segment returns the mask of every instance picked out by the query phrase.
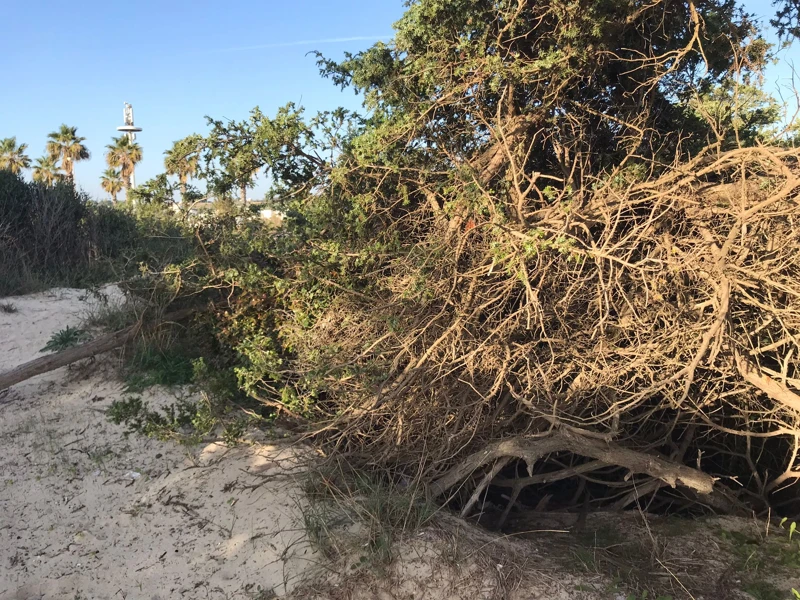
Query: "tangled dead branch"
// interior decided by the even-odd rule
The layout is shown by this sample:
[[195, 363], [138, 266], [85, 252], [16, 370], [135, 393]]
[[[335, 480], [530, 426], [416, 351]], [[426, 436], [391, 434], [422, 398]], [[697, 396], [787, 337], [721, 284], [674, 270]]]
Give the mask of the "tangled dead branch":
[[[428, 484], [433, 494], [452, 500], [464, 514], [488, 497], [507, 499], [506, 514], [516, 502], [538, 504], [554, 494], [562, 506], [622, 507], [645, 499], [658, 508], [739, 510], [743, 502], [760, 510], [795, 501], [787, 488], [797, 481], [800, 299], [800, 225], [797, 221], [798, 151], [790, 146], [765, 146], [763, 133], [774, 108], [753, 85], [768, 51], [754, 24], [731, 3], [694, 1], [611, 6], [606, 3], [444, 2], [417, 0], [399, 23], [396, 39], [337, 63], [321, 59], [322, 72], [365, 93], [376, 115], [327, 168], [298, 185], [293, 176], [284, 181], [305, 224], [286, 232], [297, 243], [274, 254], [276, 283], [265, 302], [254, 289], [235, 297], [245, 342], [237, 345], [247, 386], [310, 420], [323, 445]], [[750, 95], [749, 110], [739, 104], [740, 91]]]
[[[298, 337], [297, 372], [319, 369], [310, 349], [335, 348], [348, 364], [336, 362], [337, 353], [326, 353], [329, 422], [322, 431], [339, 447], [365, 454], [371, 461], [424, 472], [436, 496], [466, 486], [468, 508], [491, 484], [513, 488], [515, 500], [523, 488], [571, 477], [607, 484], [608, 494], [595, 500], [616, 505], [639, 498], [633, 487], [651, 493], [677, 486], [688, 502], [700, 501], [719, 510], [740, 511], [742, 498], [763, 509], [778, 498], [774, 493], [795, 481], [800, 409], [800, 224], [797, 220], [797, 150], [758, 147], [711, 154], [668, 170], [654, 182], [599, 186], [582, 206], [523, 204], [518, 220], [469, 215], [475, 226], [460, 225], [452, 245], [425, 204], [395, 225], [408, 233], [416, 232], [415, 261], [406, 256], [395, 261], [381, 279], [383, 302], [368, 309], [352, 296], [341, 297], [327, 318], [318, 321], [311, 336]], [[376, 372], [389, 374], [376, 384]]]

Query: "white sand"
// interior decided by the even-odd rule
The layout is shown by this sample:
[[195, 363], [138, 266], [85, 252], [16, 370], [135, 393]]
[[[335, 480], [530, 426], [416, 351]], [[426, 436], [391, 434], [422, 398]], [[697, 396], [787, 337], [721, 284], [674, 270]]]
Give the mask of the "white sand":
[[[275, 472], [290, 455], [271, 446], [227, 448], [217, 445], [191, 449], [134, 435], [124, 437], [124, 428], [112, 425], [103, 412], [121, 393], [121, 387], [110, 357], [37, 376], [0, 395], [0, 599], [221, 598], [255, 597], [259, 589], [283, 594], [314, 559], [297, 524], [297, 490], [292, 483], [268, 481], [262, 476]], [[17, 313], [0, 313], [0, 372], [35, 358], [55, 330], [77, 325], [94, 300], [78, 290], [54, 290], [44, 293], [2, 300], [16, 305]], [[175, 400], [167, 390], [145, 393], [145, 399], [156, 405]]]

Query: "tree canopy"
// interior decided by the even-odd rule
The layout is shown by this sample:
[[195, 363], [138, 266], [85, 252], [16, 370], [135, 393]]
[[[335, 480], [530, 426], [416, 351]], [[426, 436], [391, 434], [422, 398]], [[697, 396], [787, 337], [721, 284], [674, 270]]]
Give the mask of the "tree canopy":
[[10, 170], [12, 173], [17, 174], [23, 169], [29, 168], [31, 164], [30, 158], [26, 153], [28, 145], [23, 143], [17, 145], [16, 137], [11, 137], [0, 140], [0, 169]]
[[51, 132], [48, 136], [49, 140], [46, 147], [48, 155], [53, 161], [60, 161], [67, 177], [70, 181], [74, 181], [74, 166], [76, 162], [90, 159], [90, 154], [88, 148], [82, 143], [87, 139], [77, 135], [77, 127], [72, 127], [62, 124], [58, 131]]

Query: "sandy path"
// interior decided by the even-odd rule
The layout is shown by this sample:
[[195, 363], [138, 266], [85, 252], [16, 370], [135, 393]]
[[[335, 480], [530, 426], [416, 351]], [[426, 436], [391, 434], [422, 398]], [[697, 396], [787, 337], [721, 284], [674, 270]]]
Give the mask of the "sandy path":
[[[297, 490], [290, 482], [264, 484], [264, 475], [280, 469], [287, 454], [269, 446], [228, 448], [216, 445], [192, 449], [135, 436], [125, 437], [123, 428], [109, 423], [103, 411], [123, 393], [110, 358], [46, 373], [0, 394], [0, 599], [69, 599], [266, 598], [283, 594], [314, 561], [298, 527]], [[52, 290], [45, 293], [2, 300], [16, 305], [17, 313], [0, 313], [0, 371], [36, 357], [54, 331], [79, 322], [94, 300], [78, 290]], [[145, 393], [145, 399], [156, 405], [174, 399], [166, 389]]]

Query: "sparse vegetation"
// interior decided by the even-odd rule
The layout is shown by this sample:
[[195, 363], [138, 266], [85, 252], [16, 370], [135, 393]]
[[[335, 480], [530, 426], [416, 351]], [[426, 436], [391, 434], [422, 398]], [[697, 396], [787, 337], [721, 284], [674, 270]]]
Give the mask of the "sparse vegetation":
[[78, 191], [67, 181], [25, 183], [21, 176], [8, 170], [0, 170], [0, 296], [33, 292], [53, 286], [88, 286], [135, 275], [142, 264], [159, 267], [185, 256], [185, 249], [190, 246], [176, 221], [167, 223], [152, 216], [140, 218], [129, 212], [93, 202], [82, 192]]
[[391, 483], [385, 474], [357, 472], [345, 463], [327, 466], [325, 471], [311, 471], [307, 476], [304, 490], [308, 503], [301, 506], [305, 529], [313, 546], [328, 559], [336, 561], [357, 561], [350, 568], [380, 568], [392, 561], [392, 550], [396, 541], [413, 534], [434, 519], [437, 508], [428, 501], [422, 488], [409, 482]]
[[86, 328], [98, 328], [108, 332], [120, 330], [136, 322], [138, 318], [138, 311], [140, 308], [133, 299], [127, 299], [121, 302], [111, 303], [107, 301], [99, 303], [86, 313], [83, 318], [83, 323]]
[[13, 314], [17, 312], [17, 308], [13, 303], [9, 302], [0, 302], [0, 312], [8, 314]]
[[209, 420], [206, 413], [197, 403], [184, 399], [180, 399], [160, 410], [151, 409], [139, 396], [130, 396], [122, 400], [115, 400], [108, 410], [109, 419], [115, 424], [125, 424], [128, 428], [128, 433], [135, 433], [163, 440], [177, 440], [192, 443], [196, 442], [198, 438], [210, 432]]
[[144, 341], [134, 348], [125, 365], [125, 392], [134, 393], [139, 392], [153, 385], [159, 385], [171, 387], [189, 384], [193, 378], [193, 357], [183, 349], [173, 344], [162, 347], [152, 342]]

